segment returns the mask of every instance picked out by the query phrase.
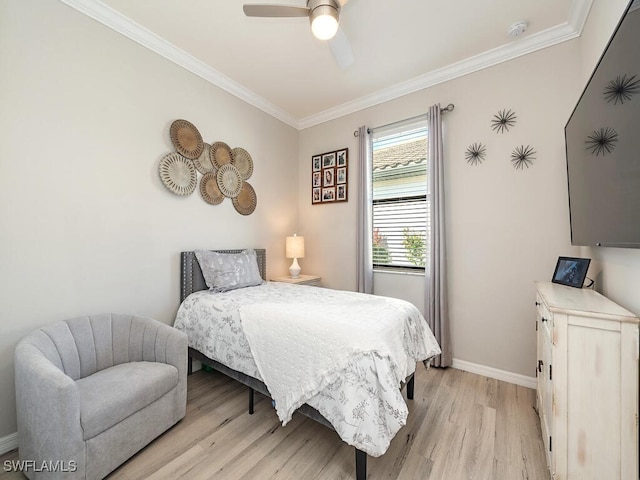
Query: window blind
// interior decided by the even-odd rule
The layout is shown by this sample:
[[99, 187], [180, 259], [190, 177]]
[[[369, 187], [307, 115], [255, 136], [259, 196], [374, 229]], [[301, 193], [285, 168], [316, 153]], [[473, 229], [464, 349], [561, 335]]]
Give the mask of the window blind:
[[430, 202], [427, 190], [427, 131], [424, 125], [409, 125], [400, 131], [384, 132], [375, 132], [372, 144], [373, 166], [373, 263], [375, 268], [392, 267], [410, 269], [424, 269], [427, 262], [426, 253], [428, 249], [429, 227], [428, 223]]

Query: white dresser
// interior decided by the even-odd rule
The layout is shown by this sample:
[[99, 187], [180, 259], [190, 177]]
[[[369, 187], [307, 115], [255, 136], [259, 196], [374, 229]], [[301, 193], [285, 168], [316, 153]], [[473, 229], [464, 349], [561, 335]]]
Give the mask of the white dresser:
[[537, 296], [537, 404], [551, 477], [556, 480], [638, 480], [638, 419], [639, 359], [638, 318], [630, 312], [593, 290], [579, 289], [547, 282], [536, 282]]

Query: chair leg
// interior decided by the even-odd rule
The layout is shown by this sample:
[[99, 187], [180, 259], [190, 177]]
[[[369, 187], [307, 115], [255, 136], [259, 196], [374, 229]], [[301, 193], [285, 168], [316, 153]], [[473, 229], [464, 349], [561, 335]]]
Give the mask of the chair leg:
[[190, 355], [188, 358], [188, 375], [191, 375], [193, 372], [193, 359]]
[[251, 416], [254, 412], [254, 390], [251, 388], [249, 388], [249, 413]]
[[359, 449], [355, 449], [356, 471], [356, 480], [366, 480], [367, 460], [367, 454]]

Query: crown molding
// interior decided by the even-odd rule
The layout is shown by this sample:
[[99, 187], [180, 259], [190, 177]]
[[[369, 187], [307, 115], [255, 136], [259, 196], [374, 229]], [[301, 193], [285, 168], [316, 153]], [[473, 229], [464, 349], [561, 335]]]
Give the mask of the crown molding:
[[581, 34], [593, 0], [574, 0], [568, 22], [523, 38], [439, 69], [360, 98], [299, 120], [299, 126], [300, 130], [314, 126], [427, 88], [495, 65], [576, 38]]
[[294, 128], [299, 129], [298, 121], [293, 116], [216, 70], [115, 10], [98, 0], [58, 0], [154, 52], [169, 60], [275, 118]]
[[501, 63], [572, 39], [580, 36], [590, 10], [593, 0], [573, 0], [568, 21], [564, 24], [523, 38], [426, 74], [307, 117], [298, 119], [270, 102], [145, 28], [98, 0], [58, 0], [193, 73], [251, 105], [290, 126], [299, 130], [311, 127], [418, 91]]

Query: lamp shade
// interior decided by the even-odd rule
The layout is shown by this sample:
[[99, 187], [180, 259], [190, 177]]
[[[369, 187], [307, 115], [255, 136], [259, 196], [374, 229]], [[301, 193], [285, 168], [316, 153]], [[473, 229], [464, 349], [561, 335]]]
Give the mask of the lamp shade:
[[304, 248], [304, 237], [293, 234], [295, 235], [286, 237], [286, 258], [304, 258], [305, 251]]

